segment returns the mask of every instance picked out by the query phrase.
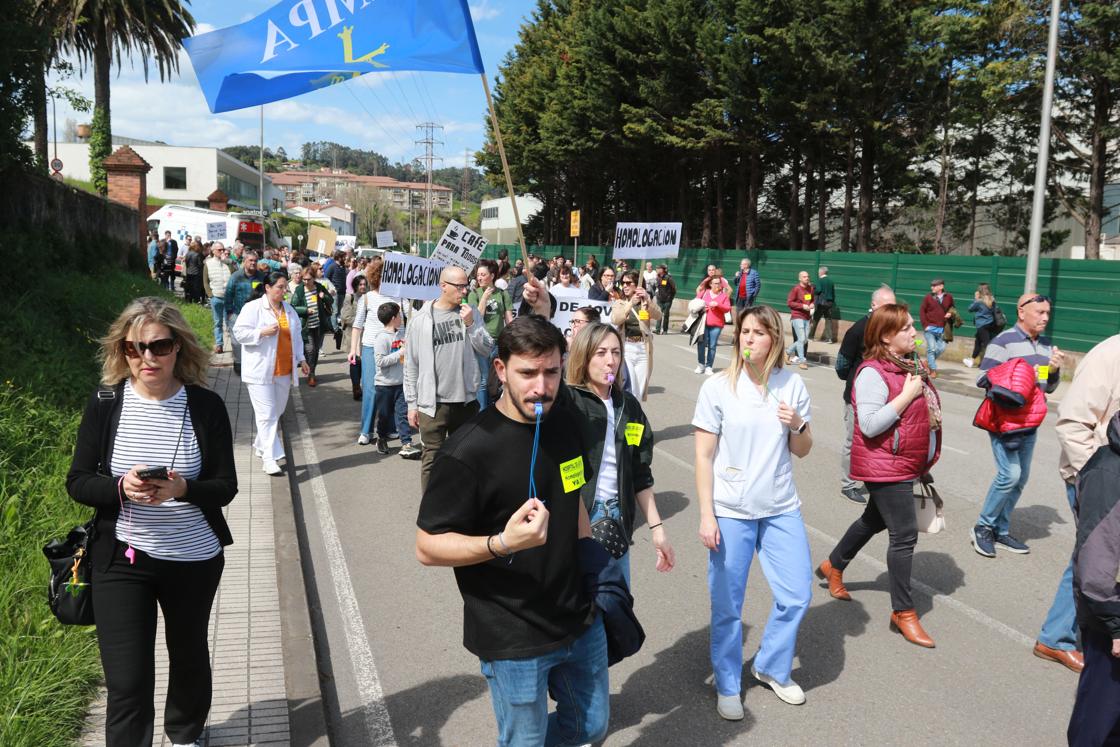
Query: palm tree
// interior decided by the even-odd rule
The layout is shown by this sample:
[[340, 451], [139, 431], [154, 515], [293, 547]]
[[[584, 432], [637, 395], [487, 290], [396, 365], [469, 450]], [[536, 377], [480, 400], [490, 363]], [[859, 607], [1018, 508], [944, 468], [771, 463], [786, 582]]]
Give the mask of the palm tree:
[[153, 58], [162, 82], [178, 71], [178, 53], [184, 39], [191, 35], [196, 23], [185, 6], [190, 0], [40, 0], [44, 3], [61, 7], [63, 19], [59, 35], [62, 49], [75, 52], [81, 62], [92, 62], [94, 81], [94, 111], [89, 153], [92, 179], [96, 188], [104, 195], [108, 190], [102, 160], [111, 153], [110, 97], [110, 74], [114, 63], [119, 69], [123, 57], [136, 53], [142, 62], [146, 80]]

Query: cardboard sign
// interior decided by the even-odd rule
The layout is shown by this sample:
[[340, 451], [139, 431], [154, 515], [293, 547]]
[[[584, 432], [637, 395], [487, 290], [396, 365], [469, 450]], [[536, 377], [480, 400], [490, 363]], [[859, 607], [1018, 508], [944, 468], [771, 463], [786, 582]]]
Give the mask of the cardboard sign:
[[598, 308], [605, 321], [607, 317], [610, 305], [610, 301], [594, 301], [588, 299], [586, 292], [567, 293], [562, 295], [554, 291], [553, 295], [557, 301], [556, 312], [551, 320], [554, 325], [563, 333], [566, 339], [570, 342], [573, 334], [571, 323], [573, 313], [584, 306], [592, 306]]
[[435, 250], [430, 258], [444, 264], [458, 267], [470, 274], [480, 259], [487, 242], [481, 235], [470, 230], [455, 220], [451, 220], [447, 228], [439, 241]]
[[682, 223], [616, 223], [613, 258], [618, 259], [651, 259], [674, 258], [678, 256]]
[[384, 256], [384, 262], [382, 270], [380, 293], [385, 296], [415, 300], [432, 300], [440, 296], [439, 276], [446, 264], [433, 260], [395, 252], [386, 252]]
[[206, 223], [207, 241], [210, 242], [223, 240], [227, 240], [227, 225], [225, 221], [211, 222]]
[[312, 224], [309, 228], [306, 247], [308, 251], [315, 251], [321, 254], [329, 254], [333, 253], [338, 236], [336, 232], [322, 226]]
[[397, 246], [392, 231], [378, 231], [375, 236], [377, 248], [387, 248]]

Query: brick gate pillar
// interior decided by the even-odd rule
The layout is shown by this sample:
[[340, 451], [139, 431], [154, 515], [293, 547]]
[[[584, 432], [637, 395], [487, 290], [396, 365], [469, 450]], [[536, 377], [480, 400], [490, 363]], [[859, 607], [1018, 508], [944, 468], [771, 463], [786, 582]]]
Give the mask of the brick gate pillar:
[[139, 218], [137, 232], [137, 238], [141, 249], [146, 248], [148, 231], [147, 224], [148, 214], [146, 188], [146, 174], [151, 170], [151, 166], [126, 144], [114, 152], [104, 160], [103, 164], [107, 174], [108, 186], [108, 199], [138, 211]]

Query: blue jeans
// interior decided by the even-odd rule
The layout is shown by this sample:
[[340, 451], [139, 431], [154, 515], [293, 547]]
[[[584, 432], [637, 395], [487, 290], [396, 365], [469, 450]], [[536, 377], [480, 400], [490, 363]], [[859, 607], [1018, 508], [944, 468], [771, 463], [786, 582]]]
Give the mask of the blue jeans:
[[375, 379], [377, 370], [375, 352], [372, 346], [361, 345], [362, 378], [362, 401], [360, 434], [372, 437], [374, 433], [374, 419], [377, 409]]
[[706, 325], [702, 336], [698, 339], [697, 346], [697, 350], [698, 364], [710, 368], [714, 365], [718, 340], [723, 328], [719, 326]]
[[403, 385], [375, 385], [375, 396], [377, 412], [377, 436], [387, 438], [394, 422], [402, 445], [411, 444], [411, 430], [407, 420], [407, 405], [403, 391]]
[[213, 330], [215, 345], [223, 347], [223, 328], [225, 320], [225, 311], [224, 298], [211, 297], [210, 302], [212, 312], [213, 326]]
[[807, 535], [800, 511], [796, 510], [789, 513], [757, 520], [745, 520], [717, 517], [720, 534], [718, 549], [709, 552], [708, 580], [711, 602], [711, 633], [710, 654], [718, 692], [722, 695], [740, 695], [743, 662], [742, 610], [751, 562], [756, 551], [772, 593], [773, 604], [754, 664], [756, 671], [768, 675], [783, 684], [789, 684], [799, 626], [812, 600], [812, 572]]
[[[1078, 625], [1076, 619], [1076, 610], [1073, 589], [1073, 570], [1072, 556], [1059, 583], [1054, 600], [1038, 637], [1038, 641], [1051, 648], [1062, 650], [1075, 650], [1077, 646]], [[1076, 500], [1076, 487], [1067, 483], [1066, 488], [1068, 500], [1072, 511]]]
[[794, 341], [785, 351], [787, 355], [793, 354], [799, 359], [804, 360], [806, 353], [805, 347], [810, 323], [808, 319], [792, 318], [791, 323], [794, 337]]
[[[498, 746], [503, 747], [532, 747], [562, 745], [578, 745], [600, 741], [606, 735], [609, 718], [609, 687], [606, 637], [601, 617], [597, 617], [591, 627], [579, 637], [558, 649], [537, 657], [522, 659], [481, 660], [481, 670], [488, 682], [499, 731]], [[550, 691], [557, 703], [556, 711], [550, 715], [547, 710]]]
[[990, 433], [993, 454], [995, 458], [997, 473], [987, 494], [976, 524], [991, 528], [997, 537], [1009, 533], [1010, 516], [1018, 501], [1029, 477], [1032, 456], [1038, 432], [1033, 432], [1021, 438], [1021, 446], [1017, 449], [1008, 449], [1003, 440]]
[[931, 370], [937, 370], [936, 361], [944, 351], [946, 347], [943, 332], [939, 332], [927, 330], [924, 333], [924, 338], [927, 350], [926, 351], [927, 362]]
[[489, 378], [490, 363], [497, 355], [497, 347], [495, 343], [488, 355], [476, 355], [476, 359], [480, 372], [480, 385], [476, 395], [476, 399], [479, 404], [479, 411], [486, 409], [491, 403], [489, 399], [487, 386]]
[[[597, 500], [593, 504], [590, 516], [590, 523], [593, 524], [601, 519], [609, 517], [615, 519], [621, 525], [621, 513], [618, 498], [604, 502]], [[629, 550], [618, 559], [612, 558], [610, 562], [619, 566], [628, 587], [632, 589]]]

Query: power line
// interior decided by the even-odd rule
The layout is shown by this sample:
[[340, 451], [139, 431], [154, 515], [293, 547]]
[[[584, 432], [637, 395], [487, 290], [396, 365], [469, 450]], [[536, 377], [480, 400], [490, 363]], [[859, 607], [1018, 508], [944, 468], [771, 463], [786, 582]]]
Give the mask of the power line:
[[[382, 124], [377, 116], [373, 114], [357, 96], [354, 92], [351, 87], [344, 84], [342, 87], [346, 89], [374, 123], [377, 126], [383, 131], [401, 152], [405, 150], [392, 134], [390, 130]], [[367, 90], [373, 91], [367, 87]]]
[[442, 158], [434, 155], [434, 146], [445, 144], [434, 138], [435, 131], [443, 129], [442, 125], [429, 121], [416, 126], [416, 128], [423, 131], [424, 137], [414, 142], [425, 146], [425, 153], [424, 158], [427, 171], [427, 187], [426, 200], [427, 222], [426, 241], [430, 248], [431, 236], [432, 186], [432, 160], [442, 161]]

